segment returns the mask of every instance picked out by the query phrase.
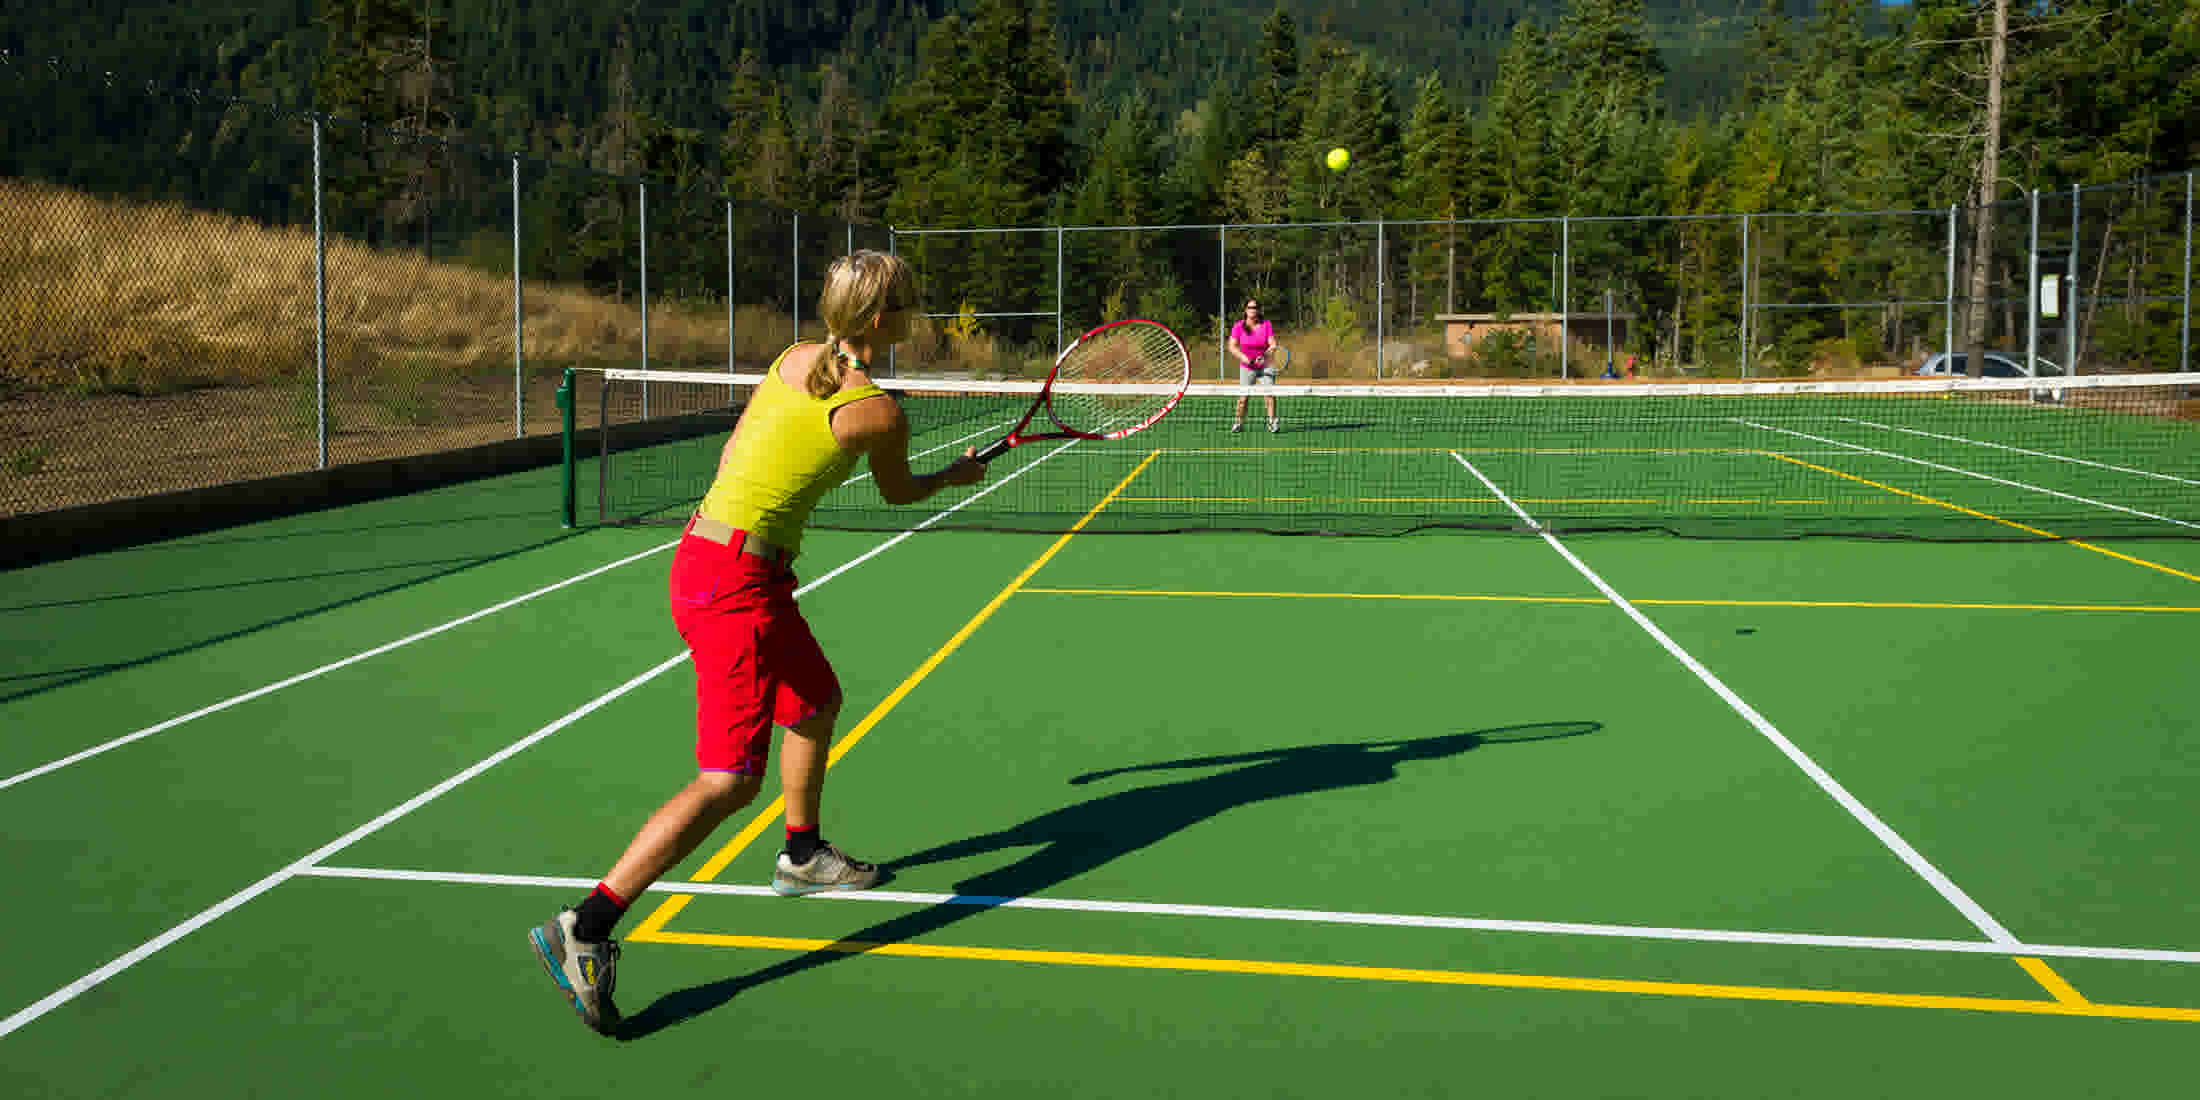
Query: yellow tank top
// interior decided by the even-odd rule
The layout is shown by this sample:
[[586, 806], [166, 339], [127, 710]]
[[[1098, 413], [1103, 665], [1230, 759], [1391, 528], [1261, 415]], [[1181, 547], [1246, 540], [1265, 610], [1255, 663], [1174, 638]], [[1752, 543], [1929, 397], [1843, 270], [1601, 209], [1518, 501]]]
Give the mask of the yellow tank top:
[[819, 498], [846, 480], [861, 456], [842, 449], [830, 429], [831, 413], [841, 406], [886, 392], [874, 385], [852, 387], [821, 400], [786, 382], [780, 375], [780, 365], [797, 344], [776, 358], [744, 411], [733, 447], [700, 507], [699, 513], [792, 552], [799, 550], [804, 527]]

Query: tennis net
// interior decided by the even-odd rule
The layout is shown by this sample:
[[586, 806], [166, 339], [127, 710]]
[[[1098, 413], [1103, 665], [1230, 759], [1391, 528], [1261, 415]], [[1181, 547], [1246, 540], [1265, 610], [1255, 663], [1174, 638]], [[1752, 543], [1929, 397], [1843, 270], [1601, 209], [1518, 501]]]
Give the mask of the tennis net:
[[[1019, 446], [994, 462], [985, 485], [945, 492], [920, 507], [886, 507], [862, 470], [818, 505], [813, 526], [850, 529], [969, 528], [1043, 532], [1228, 530], [1388, 535], [1420, 530], [1660, 530], [1688, 536], [1773, 537], [1819, 534], [1936, 539], [2200, 537], [2200, 373], [2063, 378], [1651, 383], [1196, 386], [1162, 423], [1124, 440]], [[569, 521], [682, 523], [709, 486], [725, 439], [760, 375], [603, 369], [569, 374], [580, 411], [567, 467]], [[1040, 388], [1033, 381], [886, 380], [912, 423], [912, 466], [928, 471], [1013, 429]], [[1264, 405], [1273, 396], [1279, 417], [1271, 432]], [[1250, 398], [1237, 432], [1239, 399]]]

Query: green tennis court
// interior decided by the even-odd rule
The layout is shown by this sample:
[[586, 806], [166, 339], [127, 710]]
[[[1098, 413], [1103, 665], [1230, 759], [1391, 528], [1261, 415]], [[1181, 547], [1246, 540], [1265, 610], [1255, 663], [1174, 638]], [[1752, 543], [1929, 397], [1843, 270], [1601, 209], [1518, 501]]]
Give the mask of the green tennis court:
[[[817, 530], [804, 545], [805, 607], [849, 697], [826, 803], [829, 836], [894, 873], [877, 892], [791, 901], [764, 887], [779, 823], [760, 800], [638, 904], [624, 927], [623, 1042], [580, 1028], [527, 949], [525, 930], [594, 882], [645, 815], [690, 774], [692, 687], [663, 603], [672, 532], [644, 526], [560, 529], [555, 470], [1, 574], [0, 830], [21, 905], [0, 1007], [0, 1090], [28, 1096], [324, 1095], [557, 1096], [800, 1088], [836, 1095], [2138, 1095], [2177, 1091], [2200, 1008], [2200, 872], [2188, 834], [2200, 795], [2199, 704], [2185, 678], [2200, 617], [2200, 540], [2039, 536], [2119, 504], [2110, 533], [2192, 533], [2192, 429], [2166, 420], [2121, 472], [1998, 449], [1967, 420], [1956, 441], [1778, 424], [1835, 442], [1768, 446], [1759, 428], [1676, 455], [1593, 428], [1573, 453], [1550, 438], [1379, 444], [1353, 468], [1415, 487], [1403, 511], [1320, 471], [1365, 418], [1327, 418], [1237, 437], [1198, 413], [1121, 443], [1021, 449], [995, 466], [995, 498], [900, 514], [895, 530]], [[2030, 541], [1679, 538], [1624, 529], [1653, 496], [1660, 514], [1727, 521], [1907, 516]], [[1213, 528], [1145, 538], [1113, 533], [1144, 526], [1331, 530], [1343, 517], [1420, 528], [1419, 511], [1518, 532], [1309, 539]], [[1764, 490], [1691, 496], [1712, 469]], [[611, 478], [582, 467], [580, 497], [611, 498]]]

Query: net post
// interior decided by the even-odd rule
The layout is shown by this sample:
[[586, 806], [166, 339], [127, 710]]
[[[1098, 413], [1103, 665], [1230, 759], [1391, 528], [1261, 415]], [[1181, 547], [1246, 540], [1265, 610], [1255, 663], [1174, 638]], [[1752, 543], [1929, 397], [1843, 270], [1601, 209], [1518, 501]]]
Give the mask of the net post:
[[569, 367], [563, 371], [555, 402], [561, 418], [561, 447], [562, 453], [561, 506], [562, 525], [566, 530], [577, 527], [577, 475], [575, 457], [575, 432], [574, 369]]

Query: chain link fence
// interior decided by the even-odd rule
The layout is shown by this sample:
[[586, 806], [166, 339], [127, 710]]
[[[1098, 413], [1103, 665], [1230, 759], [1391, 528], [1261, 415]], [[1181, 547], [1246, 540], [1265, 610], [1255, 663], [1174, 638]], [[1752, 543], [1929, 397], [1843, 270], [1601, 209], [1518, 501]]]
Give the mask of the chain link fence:
[[[1905, 373], [1936, 352], [1960, 352], [1974, 314], [1991, 349], [2081, 373], [2191, 369], [2192, 175], [2182, 174], [1995, 203], [1985, 292], [1967, 286], [1976, 211], [1936, 210], [1290, 224], [893, 229], [725, 199], [713, 183], [686, 188], [0, 55], [0, 408], [0, 515], [17, 515], [555, 433], [557, 377], [570, 365], [759, 371], [791, 341], [823, 335], [813, 312], [828, 264], [853, 248], [898, 251], [917, 267], [929, 320], [889, 366], [905, 376], [1015, 377], [1041, 374], [1066, 342], [1107, 319], [1153, 316], [1184, 335], [1203, 374], [1234, 378], [1223, 339], [1245, 298], [1258, 297], [1292, 354], [1294, 380], [1496, 376], [1591, 378], [1606, 374], [1745, 377]], [[576, 418], [586, 426], [606, 415], [583, 386]]]
[[[558, 433], [557, 384], [565, 367], [606, 365], [756, 371], [799, 335], [818, 336], [812, 309], [828, 263], [850, 247], [891, 248], [887, 231], [725, 199], [713, 185], [688, 189], [359, 124], [0, 55], [0, 315], [0, 516], [28, 514]], [[582, 423], [599, 414], [580, 393]]]
[[[2193, 179], [2190, 173], [2017, 199], [1973, 209], [1201, 225], [896, 230], [899, 249], [918, 258], [927, 281], [966, 295], [943, 319], [987, 346], [983, 359], [1007, 365], [1045, 359], [1089, 325], [1138, 314], [1171, 323], [1218, 376], [1231, 377], [1221, 341], [1244, 300], [1257, 298], [1293, 353], [1291, 372], [1312, 378], [1511, 377], [1596, 378], [1635, 358], [1643, 375], [1724, 377], [1867, 376], [1905, 373], [1938, 353], [1961, 353], [1975, 315], [1987, 346], [2043, 371], [2098, 373], [2190, 370]], [[1968, 285], [1980, 216], [1992, 224], [1983, 293]]]

